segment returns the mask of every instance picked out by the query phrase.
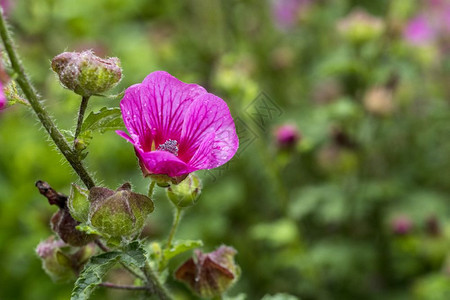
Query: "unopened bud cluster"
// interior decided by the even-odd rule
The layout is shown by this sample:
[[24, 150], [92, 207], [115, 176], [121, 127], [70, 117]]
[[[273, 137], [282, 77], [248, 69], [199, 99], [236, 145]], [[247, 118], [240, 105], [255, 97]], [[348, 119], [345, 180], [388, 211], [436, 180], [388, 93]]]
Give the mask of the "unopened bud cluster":
[[60, 54], [53, 58], [52, 63], [52, 69], [58, 76], [63, 86], [82, 96], [90, 96], [96, 94], [100, 94], [107, 91], [113, 87], [121, 80], [122, 72], [119, 59], [115, 57], [104, 59], [97, 56], [91, 51], [85, 51], [83, 52], [65, 52]]

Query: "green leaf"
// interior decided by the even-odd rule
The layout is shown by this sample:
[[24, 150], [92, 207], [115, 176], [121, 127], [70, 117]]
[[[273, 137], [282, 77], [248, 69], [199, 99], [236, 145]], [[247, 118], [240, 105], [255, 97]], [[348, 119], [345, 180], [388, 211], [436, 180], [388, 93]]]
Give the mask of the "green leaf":
[[203, 246], [203, 242], [199, 240], [187, 240], [185, 241], [175, 241], [170, 249], [164, 249], [163, 254], [164, 259], [166, 262], [170, 260], [172, 258], [187, 251], [197, 248], [201, 247]]
[[93, 257], [90, 260], [85, 266], [75, 284], [75, 287], [72, 293], [71, 300], [84, 300], [89, 298], [95, 287], [101, 283], [103, 278], [110, 269], [117, 263], [121, 263], [137, 273], [141, 273], [139, 269], [145, 266], [146, 258], [145, 251], [139, 242], [136, 241], [129, 244], [125, 247], [124, 252], [120, 252], [116, 251], [104, 253]]
[[83, 300], [88, 299], [93, 291], [97, 285], [101, 283], [103, 278], [110, 269], [121, 259], [122, 253], [120, 252], [108, 252], [92, 257], [86, 265], [75, 283], [75, 286], [71, 296], [71, 300]]
[[130, 267], [134, 267], [141, 268], [145, 265], [146, 257], [146, 253], [142, 246], [138, 241], [135, 241], [129, 244], [128, 244], [124, 251], [123, 255], [121, 259], [121, 262]]
[[96, 112], [91, 112], [86, 118], [83, 123], [81, 136], [86, 132], [99, 132], [104, 133], [105, 131], [121, 129], [124, 125], [122, 119], [120, 108], [109, 108], [103, 107], [100, 111]]

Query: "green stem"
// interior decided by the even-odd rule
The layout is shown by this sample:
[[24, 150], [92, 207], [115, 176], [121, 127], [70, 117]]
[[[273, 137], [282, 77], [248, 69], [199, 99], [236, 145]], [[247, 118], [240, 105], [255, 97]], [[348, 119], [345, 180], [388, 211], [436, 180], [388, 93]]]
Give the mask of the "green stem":
[[151, 181], [150, 186], [149, 184], [148, 197], [151, 198], [152, 198], [153, 193], [156, 182], [155, 181]]
[[164, 300], [168, 300], [172, 299], [167, 290], [161, 284], [151, 268], [148, 261], [146, 261], [143, 271], [145, 275], [150, 293], [156, 295], [159, 299]]
[[8, 31], [3, 15], [3, 10], [0, 10], [0, 35], [14, 71], [18, 74], [17, 81], [35, 113], [46, 130], [60, 151], [64, 156], [86, 186], [89, 189], [95, 186], [95, 184], [92, 178], [82, 164], [77, 155], [71, 148], [64, 137], [53, 122], [51, 118], [40, 102], [36, 92], [34, 88], [31, 84], [27, 76], [16, 52], [14, 46], [12, 39]]
[[108, 282], [102, 282], [104, 283], [100, 283], [99, 286], [103, 286], [103, 287], [116, 289], [131, 290], [141, 290], [145, 291], [149, 289], [148, 287], [144, 286], [140, 286], [122, 285], [116, 284]]
[[172, 241], [174, 237], [175, 233], [180, 221], [181, 217], [182, 209], [178, 207], [176, 207], [175, 215], [172, 227], [170, 232], [169, 235], [166, 248], [169, 249], [171, 248]]
[[82, 126], [84, 118], [84, 116], [88, 103], [90, 96], [82, 96], [82, 100], [80, 105], [77, 123], [77, 125], [74, 137], [74, 144], [76, 140], [81, 131]]

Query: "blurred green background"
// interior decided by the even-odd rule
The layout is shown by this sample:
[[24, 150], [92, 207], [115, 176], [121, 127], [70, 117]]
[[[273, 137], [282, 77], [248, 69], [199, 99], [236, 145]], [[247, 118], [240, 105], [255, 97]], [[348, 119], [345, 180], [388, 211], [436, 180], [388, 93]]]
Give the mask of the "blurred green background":
[[[198, 204], [188, 210], [177, 234], [178, 239], [203, 239], [207, 252], [223, 243], [235, 247], [243, 275], [229, 293], [232, 297], [244, 292], [248, 299], [259, 299], [268, 294], [288, 293], [303, 299], [450, 299], [450, 111], [449, 2], [444, 0], [359, 1], [343, 0], [203, 0], [181, 1], [145, 0], [16, 0], [9, 3], [8, 16], [23, 61], [48, 108], [62, 129], [73, 129], [80, 98], [61, 87], [50, 68], [50, 59], [63, 51], [93, 49], [98, 56], [118, 56], [122, 63], [124, 78], [114, 93], [141, 81], [150, 71], [165, 70], [183, 81], [198, 83], [227, 101], [236, 120], [241, 146], [237, 156], [226, 166], [217, 170], [199, 172], [205, 188]], [[34, 251], [37, 244], [50, 235], [49, 220], [55, 210], [33, 185], [37, 179], [48, 181], [56, 190], [68, 194], [71, 182], [78, 181], [70, 167], [57, 152], [31, 111], [24, 106], [15, 105], [0, 112], [0, 299], [68, 299], [73, 283], [53, 283], [41, 268], [41, 263]], [[146, 193], [149, 180], [142, 178], [132, 147], [112, 131], [93, 138], [86, 164], [103, 186], [114, 188], [130, 180], [136, 191]], [[165, 240], [172, 221], [171, 206], [159, 190], [146, 233], [150, 240]], [[279, 148], [273, 129], [285, 123], [297, 125], [301, 140], [290, 147]], [[139, 293], [110, 291], [100, 288], [92, 299], [139, 299]], [[88, 110], [119, 106], [119, 100], [93, 97]], [[169, 280], [168, 284], [178, 299], [193, 299], [182, 284]], [[172, 271], [184, 260], [185, 255], [169, 266]]]

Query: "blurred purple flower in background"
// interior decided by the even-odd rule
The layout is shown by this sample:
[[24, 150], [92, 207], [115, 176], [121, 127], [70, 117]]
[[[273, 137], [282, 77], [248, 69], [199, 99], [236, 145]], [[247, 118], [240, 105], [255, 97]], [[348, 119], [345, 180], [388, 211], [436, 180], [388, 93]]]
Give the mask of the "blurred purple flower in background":
[[293, 146], [297, 143], [300, 138], [300, 134], [296, 126], [292, 124], [284, 124], [275, 129], [275, 132], [274, 132], [277, 143], [279, 146], [284, 148]]
[[425, 16], [420, 15], [410, 20], [405, 29], [404, 34], [405, 39], [412, 45], [422, 45], [427, 44], [433, 41], [435, 37], [435, 31], [432, 26], [432, 25], [429, 21]]
[[404, 39], [412, 45], [419, 46], [427, 45], [435, 42], [442, 38], [446, 38], [450, 32], [450, 1], [446, 0], [427, 0], [423, 2], [423, 6], [416, 16], [410, 19], [404, 30]]
[[407, 234], [412, 230], [413, 224], [411, 220], [408, 216], [402, 215], [398, 215], [400, 216], [397, 216], [393, 219], [391, 224], [392, 230], [395, 234], [399, 235], [403, 235]]
[[142, 83], [131, 86], [125, 91], [125, 95], [120, 104], [124, 121], [129, 135], [121, 131], [116, 132], [133, 144], [144, 176], [157, 175], [166, 175], [179, 181], [188, 174], [197, 170], [215, 168], [222, 165], [231, 159], [237, 151], [239, 143], [235, 128], [234, 122], [227, 105], [221, 98], [209, 93], [201, 86], [194, 84], [185, 84], [164, 71], [157, 71], [148, 75]]
[[298, 20], [303, 9], [309, 4], [310, 0], [272, 0], [272, 12], [274, 19], [275, 23], [277, 27], [283, 30], [288, 30], [294, 27]]
[[0, 0], [0, 5], [2, 8], [5, 14], [8, 15], [10, 11], [12, 4], [10, 0]]

